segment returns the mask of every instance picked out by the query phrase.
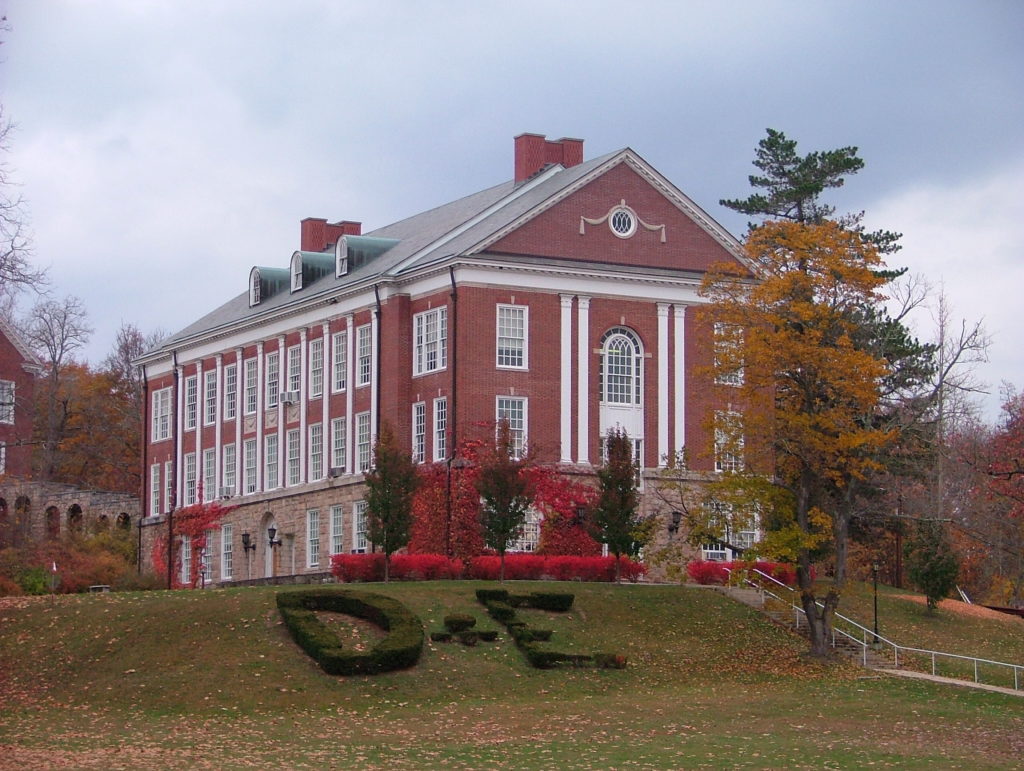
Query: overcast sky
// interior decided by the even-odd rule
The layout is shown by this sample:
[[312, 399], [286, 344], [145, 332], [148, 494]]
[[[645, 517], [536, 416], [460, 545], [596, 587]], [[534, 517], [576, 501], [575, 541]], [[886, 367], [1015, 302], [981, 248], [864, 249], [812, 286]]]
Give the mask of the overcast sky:
[[[992, 340], [988, 363], [978, 370], [992, 392], [983, 405], [990, 421], [997, 415], [1001, 380], [1024, 387], [1024, 349], [1020, 337], [1024, 259], [1024, 4], [1016, 0], [805, 2], [565, 2], [417, 2], [298, 0], [0, 0], [8, 25], [0, 51], [0, 102], [17, 125], [9, 159], [28, 205], [37, 262], [50, 267], [55, 293], [81, 296], [96, 330], [86, 355], [99, 363], [123, 319], [144, 330], [176, 331], [245, 289], [251, 265], [286, 266], [305, 216], [358, 220], [369, 230], [512, 178], [512, 137], [523, 132], [584, 138], [587, 159], [629, 145], [739, 238], [747, 221], [718, 205], [719, 199], [746, 196], [754, 148], [770, 126], [799, 141], [801, 152], [856, 144], [868, 166], [833, 198], [840, 211], [866, 211], [868, 224], [902, 232], [904, 249], [892, 261], [944, 288], [956, 319], [983, 320]], [[931, 337], [930, 321], [922, 316], [919, 334]]]

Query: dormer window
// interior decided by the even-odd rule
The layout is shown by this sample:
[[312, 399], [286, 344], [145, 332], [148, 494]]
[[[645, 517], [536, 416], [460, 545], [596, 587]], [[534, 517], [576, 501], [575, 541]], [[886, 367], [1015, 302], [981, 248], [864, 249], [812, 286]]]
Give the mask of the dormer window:
[[336, 277], [340, 277], [346, 275], [349, 269], [348, 260], [348, 246], [346, 237], [342, 236], [337, 243], [335, 249]]
[[253, 307], [259, 304], [261, 299], [261, 278], [258, 266], [251, 269], [249, 285], [249, 306]]
[[290, 269], [291, 281], [291, 291], [293, 292], [301, 289], [303, 285], [303, 264], [301, 252], [297, 251], [292, 256]]

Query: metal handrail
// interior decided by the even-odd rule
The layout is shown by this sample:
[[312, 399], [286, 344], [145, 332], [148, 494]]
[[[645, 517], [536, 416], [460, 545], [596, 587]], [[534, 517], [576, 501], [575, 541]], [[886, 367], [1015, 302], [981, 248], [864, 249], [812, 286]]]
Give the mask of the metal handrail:
[[[975, 657], [901, 645], [890, 640], [847, 617], [834, 611], [832, 617], [850, 625], [861, 632], [860, 638], [844, 629], [836, 627], [835, 620], [832, 624], [832, 647], [836, 647], [836, 638], [837, 634], [860, 646], [862, 663], [866, 668], [868, 648], [879, 644], [892, 649], [894, 668], [900, 668], [900, 652], [929, 656], [931, 661], [931, 674], [937, 677], [937, 658], [942, 657], [973, 662], [974, 683], [980, 683], [979, 664], [986, 664], [1010, 669], [1013, 675], [1014, 690], [1020, 690], [1024, 679], [1024, 665], [1020, 665]], [[753, 587], [784, 604], [788, 604], [796, 612], [794, 621], [798, 629], [801, 614], [807, 615], [803, 608], [792, 601], [781, 597], [745, 575], [743, 580]], [[753, 568], [745, 572], [753, 573], [793, 594], [797, 593], [793, 588], [758, 569]], [[824, 608], [823, 602], [815, 601], [818, 606]], [[726, 569], [731, 575], [732, 570]], [[869, 634], [872, 639], [868, 641]]]

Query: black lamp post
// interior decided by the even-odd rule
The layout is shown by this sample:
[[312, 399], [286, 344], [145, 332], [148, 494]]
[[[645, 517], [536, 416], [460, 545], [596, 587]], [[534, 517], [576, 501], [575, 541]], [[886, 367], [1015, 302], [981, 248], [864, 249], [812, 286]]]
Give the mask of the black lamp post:
[[873, 563], [871, 568], [873, 577], [873, 605], [874, 609], [873, 642], [876, 646], [879, 642], [878, 625], [878, 578], [879, 566], [877, 563]]
[[247, 578], [251, 580], [251, 567], [249, 551], [255, 552], [257, 547], [255, 543], [252, 541], [250, 533], [244, 532], [241, 537], [243, 549], [245, 553], [247, 566]]
[[277, 529], [272, 526], [268, 528], [269, 547], [273, 548], [282, 545], [282, 540], [276, 537]]

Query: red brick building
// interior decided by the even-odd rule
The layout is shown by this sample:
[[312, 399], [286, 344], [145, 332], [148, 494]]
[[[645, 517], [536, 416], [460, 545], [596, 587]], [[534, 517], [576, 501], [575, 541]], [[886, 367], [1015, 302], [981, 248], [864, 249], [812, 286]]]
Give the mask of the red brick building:
[[4, 320], [0, 319], [0, 474], [24, 479], [30, 476], [31, 460], [35, 380], [41, 372], [41, 365], [38, 359], [13, 328]]
[[[207, 549], [209, 581], [325, 571], [332, 553], [369, 549], [365, 534], [362, 474], [369, 466], [372, 443], [381, 420], [388, 421], [419, 462], [445, 462], [456, 444], [482, 423], [503, 419], [548, 462], [571, 474], [589, 474], [601, 458], [601, 437], [615, 425], [629, 432], [649, 484], [668, 452], [687, 446], [693, 469], [713, 469], [709, 415], [728, 404], [728, 385], [711, 381], [712, 334], [693, 311], [702, 274], [712, 262], [741, 259], [736, 239], [629, 148], [584, 161], [582, 141], [525, 134], [515, 138], [514, 179], [365, 234], [357, 221], [303, 220], [299, 247], [286, 266], [252, 267], [247, 290], [172, 337], [142, 360], [147, 383], [144, 511], [154, 533], [172, 508], [219, 497], [239, 505]], [[268, 546], [268, 527], [275, 527], [281, 546]], [[243, 532], [257, 551], [242, 550]]]

